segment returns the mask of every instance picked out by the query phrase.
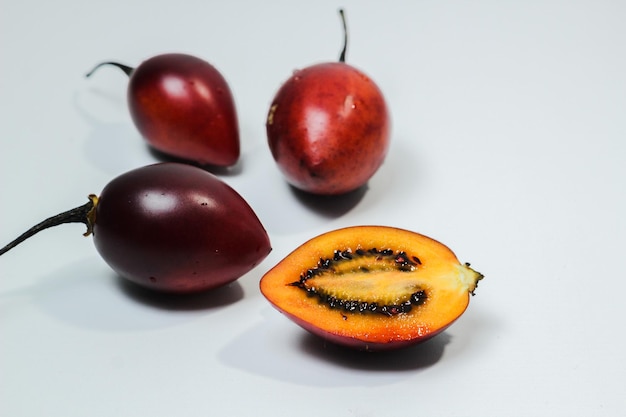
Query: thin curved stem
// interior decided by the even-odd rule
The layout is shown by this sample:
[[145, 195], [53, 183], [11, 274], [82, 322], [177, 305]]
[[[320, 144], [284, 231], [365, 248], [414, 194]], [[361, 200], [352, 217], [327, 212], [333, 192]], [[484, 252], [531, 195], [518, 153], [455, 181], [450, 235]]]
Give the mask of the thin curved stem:
[[56, 215], [49, 218], [32, 227], [7, 245], [0, 249], [0, 255], [2, 255], [32, 236], [48, 228], [67, 223], [84, 223], [87, 227], [86, 237], [91, 233], [95, 215], [94, 213], [94, 209], [97, 203], [97, 197], [91, 195], [88, 202], [81, 206]]
[[97, 65], [90, 71], [86, 74], [87, 79], [89, 77], [97, 70], [102, 66], [111, 65], [116, 67], [123, 71], [127, 76], [130, 76], [134, 70], [134, 68], [120, 63], [111, 61], [106, 61], [108, 62], [103, 62]]
[[342, 22], [344, 34], [344, 44], [339, 58], [339, 62], [344, 63], [346, 58], [347, 47], [348, 41], [348, 36], [346, 20], [344, 11], [343, 9], [339, 9], [339, 11]]

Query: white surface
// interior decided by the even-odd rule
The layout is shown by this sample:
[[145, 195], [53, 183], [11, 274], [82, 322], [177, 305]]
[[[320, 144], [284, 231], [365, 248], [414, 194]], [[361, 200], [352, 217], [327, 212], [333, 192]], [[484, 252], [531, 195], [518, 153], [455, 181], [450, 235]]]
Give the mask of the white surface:
[[[101, 70], [88, 81], [83, 74], [101, 60], [114, 59], [133, 65], [161, 52], [188, 52], [209, 60], [225, 75], [235, 93], [241, 126], [243, 154], [239, 169], [219, 175], [249, 201], [269, 231], [274, 251], [260, 266], [223, 291], [184, 299], [147, 295], [121, 283], [99, 257], [81, 224], [45, 231], [0, 259], [0, 415], [5, 416], [294, 416], [618, 416], [626, 409], [626, 342], [623, 330], [626, 284], [622, 267], [626, 245], [626, 24], [626, 3], [617, 1], [480, 1], [316, 2], [190, 1], [22, 2], [3, 0], [0, 9], [0, 240], [4, 244], [37, 221], [85, 202], [88, 193], [98, 193], [111, 178], [129, 169], [157, 161], [140, 139], [125, 109], [126, 77], [114, 68]], [[486, 276], [464, 316], [442, 335], [421, 346], [388, 355], [362, 355], [324, 346], [271, 308], [257, 290], [261, 275], [300, 243], [326, 230], [357, 224], [385, 224], [416, 230], [442, 241]], [[267, 149], [263, 122], [273, 94], [295, 68], [338, 58], [342, 37], [337, 8], [346, 6], [350, 37], [348, 62], [368, 72], [385, 93], [393, 115], [393, 141], [387, 161], [359, 201], [344, 201], [335, 209], [300, 199], [284, 183]]]

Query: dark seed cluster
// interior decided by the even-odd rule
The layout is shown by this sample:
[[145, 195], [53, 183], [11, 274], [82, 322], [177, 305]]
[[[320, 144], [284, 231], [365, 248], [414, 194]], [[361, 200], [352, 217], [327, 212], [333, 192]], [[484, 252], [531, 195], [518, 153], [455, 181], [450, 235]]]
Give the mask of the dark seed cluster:
[[[400, 304], [380, 305], [380, 303], [355, 300], [345, 300], [324, 293], [322, 289], [307, 286], [305, 282], [316, 276], [332, 271], [335, 265], [341, 262], [349, 261], [359, 257], [373, 257], [378, 261], [384, 261], [401, 271], [409, 272], [415, 270], [421, 263], [420, 259], [415, 256], [410, 257], [403, 251], [395, 252], [390, 249], [382, 249], [373, 248], [368, 250], [359, 249], [354, 252], [347, 250], [342, 251], [336, 250], [331, 258], [321, 258], [315, 268], [309, 269], [302, 273], [299, 280], [290, 284], [304, 290], [309, 297], [317, 297], [321, 303], [328, 305], [331, 309], [340, 309], [346, 312], [361, 313], [376, 313], [391, 316], [410, 312], [412, 308], [423, 304], [426, 300], [426, 293], [422, 290], [412, 293], [408, 299]], [[368, 268], [361, 266], [358, 271], [364, 273], [371, 272]]]
[[351, 313], [376, 313], [388, 316], [394, 316], [403, 313], [407, 313], [411, 311], [413, 307], [417, 307], [426, 301], [426, 293], [421, 290], [413, 293], [407, 301], [397, 305], [381, 305], [375, 302], [371, 303], [353, 300], [344, 300], [318, 292], [313, 288], [303, 288], [309, 297], [317, 297], [321, 303], [328, 305], [331, 309], [339, 309]]
[[[337, 263], [354, 259], [357, 257], [375, 257], [377, 261], [389, 260], [393, 259], [394, 264], [399, 270], [407, 272], [415, 270], [421, 263], [420, 259], [415, 256], [409, 257], [406, 253], [402, 251], [395, 253], [390, 249], [378, 250], [376, 247], [368, 250], [358, 249], [354, 252], [347, 250], [342, 251], [336, 250], [331, 258], [321, 258], [318, 262], [317, 266], [306, 271], [301, 275], [300, 280], [302, 283], [315, 276], [326, 272], [334, 267]], [[369, 272], [368, 268], [362, 267], [361, 272]]]

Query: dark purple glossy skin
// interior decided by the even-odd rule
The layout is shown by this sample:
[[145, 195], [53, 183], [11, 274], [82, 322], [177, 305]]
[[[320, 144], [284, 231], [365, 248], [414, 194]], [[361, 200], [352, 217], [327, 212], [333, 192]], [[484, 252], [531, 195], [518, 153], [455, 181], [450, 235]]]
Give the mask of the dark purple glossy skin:
[[146, 140], [156, 149], [169, 155], [200, 163], [221, 166], [230, 166], [236, 163], [240, 155], [240, 143], [237, 116], [233, 96], [226, 81], [216, 68], [204, 60], [186, 54], [164, 54], [150, 58], [139, 65], [132, 73], [129, 81], [128, 96], [129, 109], [135, 125]]
[[119, 275], [145, 287], [166, 292], [188, 293], [212, 289], [236, 280], [263, 260], [271, 250], [268, 235], [254, 212], [238, 193], [216, 177], [200, 168], [178, 163], [162, 163], [144, 167], [125, 173], [108, 183], [99, 197], [93, 231], [95, 245], [102, 257]]

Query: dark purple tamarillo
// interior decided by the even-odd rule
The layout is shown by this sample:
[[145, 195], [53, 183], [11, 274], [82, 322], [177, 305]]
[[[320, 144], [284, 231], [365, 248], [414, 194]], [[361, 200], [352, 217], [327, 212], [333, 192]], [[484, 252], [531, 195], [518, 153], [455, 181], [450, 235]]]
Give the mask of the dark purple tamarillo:
[[96, 248], [107, 264], [121, 276], [144, 287], [164, 292], [187, 293], [208, 290], [234, 281], [260, 263], [271, 251], [269, 237], [255, 213], [240, 195], [217, 177], [199, 168], [180, 163], [160, 163], [132, 170], [115, 178], [105, 186], [100, 196], [91, 195], [85, 205], [50, 218], [35, 226], [0, 250], [0, 256], [41, 230], [64, 223], [79, 222], [87, 225], [86, 235], [92, 234]]

